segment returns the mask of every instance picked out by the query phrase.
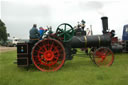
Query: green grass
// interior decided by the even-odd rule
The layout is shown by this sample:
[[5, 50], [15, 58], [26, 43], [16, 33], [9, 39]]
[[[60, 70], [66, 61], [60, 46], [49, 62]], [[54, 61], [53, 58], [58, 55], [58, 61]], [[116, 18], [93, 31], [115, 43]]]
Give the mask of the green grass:
[[[59, 70], [55, 72], [42, 72], [38, 70], [35, 68], [31, 67], [28, 71], [24, 68], [20, 68], [15, 64], [12, 62], [16, 61], [16, 51], [10, 51], [12, 52], [8, 52], [0, 54], [0, 85], [128, 85], [128, 54], [124, 53], [125, 54], [115, 54], [115, 60], [112, 66], [110, 67], [98, 67], [84, 54], [82, 54], [82, 52], [77, 52], [81, 54], [78, 54], [76, 55], [72, 61], [67, 61], [63, 67]], [[86, 57], [83, 57], [84, 56]]]

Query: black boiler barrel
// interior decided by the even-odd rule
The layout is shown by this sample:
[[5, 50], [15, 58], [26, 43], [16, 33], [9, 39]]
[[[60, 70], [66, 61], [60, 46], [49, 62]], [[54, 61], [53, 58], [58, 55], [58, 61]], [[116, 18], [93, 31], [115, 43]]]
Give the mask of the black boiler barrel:
[[110, 46], [111, 42], [111, 40], [110, 36], [106, 35], [97, 35], [93, 36], [73, 36], [72, 40], [70, 41], [69, 42], [72, 48], [81, 48], [92, 47], [105, 46]]

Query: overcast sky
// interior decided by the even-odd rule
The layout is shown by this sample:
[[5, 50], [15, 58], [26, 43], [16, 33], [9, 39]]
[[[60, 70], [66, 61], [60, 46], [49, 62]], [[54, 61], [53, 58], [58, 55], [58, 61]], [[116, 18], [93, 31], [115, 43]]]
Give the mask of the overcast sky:
[[74, 27], [76, 24], [77, 26], [77, 22], [82, 20], [83, 18], [86, 22], [86, 28], [92, 25], [93, 33], [94, 34], [102, 34], [102, 28], [101, 19], [99, 19], [103, 16], [108, 16], [109, 29], [113, 29], [116, 30], [116, 36], [118, 36], [121, 38], [122, 35], [123, 25], [128, 24], [128, 11], [127, 13], [128, 7], [128, 1], [126, 0], [1, 0], [1, 5], [0, 3], [1, 10], [0, 8], [1, 14], [0, 12], [0, 17], [4, 23], [5, 23], [7, 28], [7, 32], [10, 33], [12, 39], [13, 35], [14, 36], [18, 38], [27, 39], [29, 38], [29, 31], [31, 28], [33, 24], [37, 24], [38, 27], [42, 26], [42, 27], [46, 28], [46, 26], [52, 26], [54, 31], [55, 31], [58, 25], [65, 22], [70, 24]]

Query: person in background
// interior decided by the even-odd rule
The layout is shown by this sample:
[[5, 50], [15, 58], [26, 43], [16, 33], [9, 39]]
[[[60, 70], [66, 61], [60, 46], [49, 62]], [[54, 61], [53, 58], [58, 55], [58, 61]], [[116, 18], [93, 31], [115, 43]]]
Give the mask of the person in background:
[[87, 23], [83, 20], [81, 20], [81, 30], [82, 28], [83, 32], [86, 25], [84, 24]]
[[90, 36], [91, 35], [91, 31], [88, 27], [86, 30], [86, 32], [87, 34], [85, 35]]
[[49, 30], [48, 35], [52, 34], [53, 33], [52, 28], [51, 26], [47, 26], [48, 30]]
[[86, 25], [84, 24], [87, 23], [83, 20], [81, 20], [81, 33], [82, 35], [86, 35], [86, 31], [84, 29]]
[[42, 28], [44, 27], [40, 27], [39, 30], [40, 36], [40, 40], [41, 40], [44, 34], [47, 30], [47, 29]]
[[81, 30], [81, 26], [79, 22], [76, 23], [78, 23], [76, 27], [76, 31], [79, 32], [83, 31]]
[[29, 33], [30, 43], [35, 43], [39, 40], [40, 34], [37, 28], [37, 25], [35, 23], [31, 29], [30, 29]]

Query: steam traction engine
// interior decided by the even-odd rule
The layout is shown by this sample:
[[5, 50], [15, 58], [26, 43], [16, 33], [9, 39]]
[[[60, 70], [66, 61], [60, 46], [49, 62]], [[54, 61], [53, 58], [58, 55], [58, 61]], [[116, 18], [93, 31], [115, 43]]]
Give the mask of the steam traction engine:
[[89, 48], [90, 52], [89, 54], [92, 60], [96, 65], [101, 66], [109, 66], [113, 64], [114, 58], [113, 52], [109, 49], [111, 45], [111, 37], [110, 35], [106, 33], [107, 25], [107, 18], [105, 17], [102, 18], [103, 26], [103, 35], [86, 36], [84, 35], [75, 35], [74, 37], [74, 29], [70, 24], [64, 23], [58, 26], [55, 34], [52, 33], [47, 35], [43, 40], [39, 40], [38, 42], [34, 43], [18, 43], [17, 48], [17, 65], [20, 66], [29, 66], [30, 64], [34, 64], [39, 70], [44, 71], [56, 71], [61, 68], [66, 60], [72, 60], [73, 56], [76, 52], [76, 48]]

